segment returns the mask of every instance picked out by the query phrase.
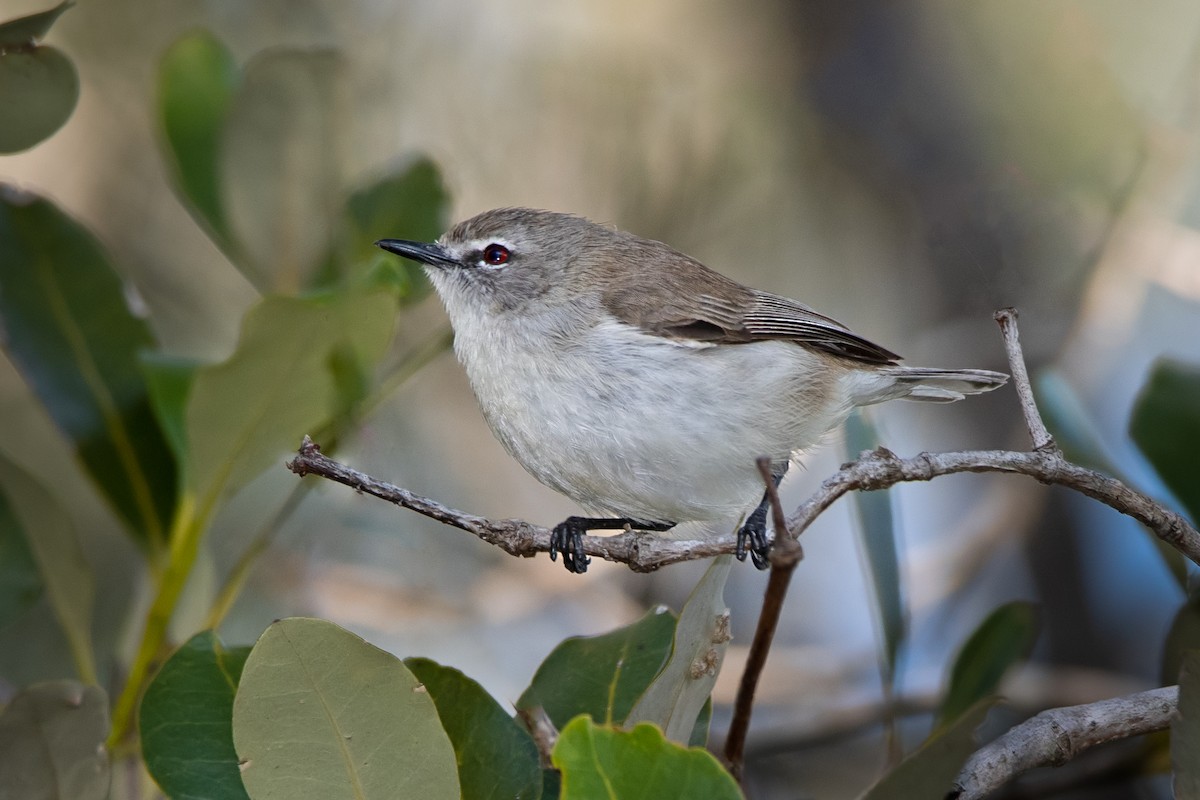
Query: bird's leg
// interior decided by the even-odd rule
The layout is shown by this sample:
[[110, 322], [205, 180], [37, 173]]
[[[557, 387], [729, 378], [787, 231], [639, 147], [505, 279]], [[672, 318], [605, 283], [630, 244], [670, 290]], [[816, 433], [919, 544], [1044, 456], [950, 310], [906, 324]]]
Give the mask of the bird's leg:
[[[766, 524], [769, 507], [769, 495], [765, 491], [760, 503], [746, 519], [742, 526], [738, 529], [735, 556], [739, 561], [745, 561], [748, 543], [752, 562], [757, 569], [764, 570], [770, 566], [769, 553], [771, 544], [766, 535]], [[772, 477], [777, 488], [790, 466], [787, 461], [772, 467]]]
[[676, 525], [672, 522], [654, 522], [629, 518], [592, 518], [572, 516], [555, 526], [552, 531], [549, 552], [551, 560], [557, 560], [558, 551], [562, 552], [564, 565], [569, 572], [580, 574], [585, 573], [591, 560], [584, 552], [582, 538], [590, 530], [600, 529], [605, 530], [629, 528], [654, 532], [665, 532]]

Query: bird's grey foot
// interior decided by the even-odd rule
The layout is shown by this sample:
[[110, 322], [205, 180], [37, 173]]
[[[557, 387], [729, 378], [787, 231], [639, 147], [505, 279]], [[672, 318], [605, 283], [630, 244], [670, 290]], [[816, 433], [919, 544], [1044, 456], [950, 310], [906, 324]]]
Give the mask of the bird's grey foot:
[[618, 529], [629, 528], [655, 532], [663, 532], [675, 526], [674, 522], [650, 522], [629, 518], [592, 518], [572, 516], [555, 526], [551, 533], [549, 554], [552, 561], [557, 559], [557, 554], [562, 551], [564, 565], [569, 572], [580, 574], [586, 572], [591, 560], [584, 552], [583, 537], [588, 531], [596, 529]]

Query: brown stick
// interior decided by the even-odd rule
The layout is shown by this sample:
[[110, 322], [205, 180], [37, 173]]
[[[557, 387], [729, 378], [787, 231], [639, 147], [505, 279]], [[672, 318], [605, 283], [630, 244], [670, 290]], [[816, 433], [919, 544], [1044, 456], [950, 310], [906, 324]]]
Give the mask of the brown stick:
[[[731, 774], [740, 782], [743, 774], [745, 743], [753, 708], [755, 692], [767, 659], [795, 567], [803, 557], [802, 547], [795, 538], [785, 535], [777, 537], [770, 554], [771, 568], [762, 608], [739, 686], [724, 750]], [[756, 462], [764, 481], [776, 531], [786, 531], [786, 521], [771, 468], [771, 459], [762, 456]]]

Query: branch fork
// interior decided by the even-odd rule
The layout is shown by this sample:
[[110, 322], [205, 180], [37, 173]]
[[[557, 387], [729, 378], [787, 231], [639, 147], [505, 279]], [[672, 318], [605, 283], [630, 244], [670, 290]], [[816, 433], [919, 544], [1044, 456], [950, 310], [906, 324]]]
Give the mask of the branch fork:
[[[1046, 428], [1035, 401], [1019, 339], [1016, 309], [996, 311], [1016, 392], [1033, 446], [1030, 451], [923, 452], [905, 459], [882, 447], [866, 452], [843, 466], [786, 519], [770, 471], [769, 460], [759, 459], [777, 533], [770, 554], [771, 569], [761, 614], [741, 681], [725, 750], [732, 774], [740, 780], [754, 695], [781, 613], [791, 576], [804, 553], [797, 539], [833, 502], [852, 490], [876, 491], [904, 482], [927, 481], [939, 476], [965, 472], [998, 472], [1027, 475], [1044, 484], [1057, 484], [1076, 490], [1138, 520], [1189, 559], [1200, 566], [1200, 533], [1185, 518], [1115, 479], [1067, 461]], [[1104, 741], [1164, 728], [1174, 707], [1175, 686], [1083, 707], [1047, 711], [977, 752], [959, 777], [956, 798], [979, 798], [1026, 769], [1045, 763], [1057, 763], [1091, 745], [1085, 730], [1063, 755], [1057, 744], [1064, 735], [1060, 716], [1069, 721], [1096, 712], [1110, 722]], [[296, 475], [319, 475], [466, 531], [512, 555], [528, 558], [550, 550], [551, 530], [517, 519], [492, 520], [457, 510], [372, 477], [324, 456], [317, 445], [306, 435], [297, 456], [286, 464]], [[626, 564], [636, 572], [650, 572], [667, 565], [736, 552], [736, 535], [692, 540], [671, 539], [629, 530], [610, 536], [583, 536], [584, 554]], [[1046, 760], [1045, 751], [1057, 754]]]

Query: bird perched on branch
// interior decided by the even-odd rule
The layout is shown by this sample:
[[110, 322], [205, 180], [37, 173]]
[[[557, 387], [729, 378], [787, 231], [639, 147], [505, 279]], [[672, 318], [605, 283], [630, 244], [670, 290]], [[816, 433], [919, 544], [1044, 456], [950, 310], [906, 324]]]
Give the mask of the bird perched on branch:
[[915, 368], [898, 365], [898, 356], [796, 301], [741, 285], [666, 245], [566, 214], [520, 208], [503, 208], [485, 212], [458, 224], [432, 244], [386, 238], [376, 243], [385, 250], [422, 263], [445, 306], [455, 333], [455, 347], [490, 427], [509, 453], [540, 482], [566, 495], [597, 516], [568, 518], [553, 529], [551, 558], [560, 550], [570, 572], [585, 572], [589, 561], [581, 537], [590, 530], [625, 528], [664, 532], [681, 522], [722, 521], [738, 527], [737, 557], [744, 559], [747, 549], [760, 569], [768, 565], [767, 507], [756, 459], [769, 456], [778, 482], [796, 452], [811, 446], [857, 408], [897, 398], [946, 403], [1003, 386], [1008, 376], [988, 370]]

